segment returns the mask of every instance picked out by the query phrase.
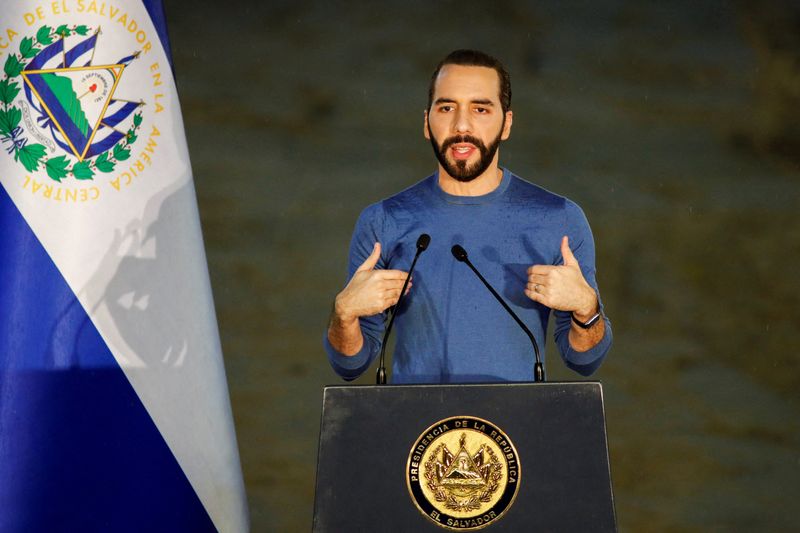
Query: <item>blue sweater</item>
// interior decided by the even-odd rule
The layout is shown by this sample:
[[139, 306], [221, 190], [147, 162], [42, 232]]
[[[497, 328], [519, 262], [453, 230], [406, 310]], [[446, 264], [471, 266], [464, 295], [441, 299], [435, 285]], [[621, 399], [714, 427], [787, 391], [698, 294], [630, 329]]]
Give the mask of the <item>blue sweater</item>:
[[[413, 276], [413, 285], [397, 314], [392, 335], [397, 335], [390, 380], [395, 383], [445, 383], [527, 381], [533, 380], [534, 351], [527, 336], [481, 283], [467, 265], [455, 261], [450, 250], [455, 243], [465, 247], [472, 262], [534, 333], [544, 358], [545, 333], [552, 309], [530, 300], [524, 293], [528, 267], [536, 264], [561, 265], [560, 241], [565, 234], [588, 282], [597, 291], [595, 275], [595, 249], [590, 227], [581, 209], [571, 201], [521, 179], [504, 169], [500, 185], [491, 193], [477, 197], [453, 196], [440, 189], [437, 173], [391, 197], [366, 208], [357, 221], [350, 248], [348, 280], [371, 252], [376, 240], [382, 244], [381, 256], [376, 268], [408, 270], [416, 250], [416, 241], [421, 233], [429, 233], [432, 242], [418, 260]], [[366, 370], [379, 352], [387, 313], [359, 319], [365, 343], [359, 353], [349, 358], [333, 349], [325, 334], [324, 344], [334, 371], [347, 380], [356, 378]], [[556, 343], [566, 366], [585, 376], [597, 370], [613, 341], [609, 320], [601, 343], [586, 352], [576, 352], [569, 346], [570, 313], [554, 311]]]

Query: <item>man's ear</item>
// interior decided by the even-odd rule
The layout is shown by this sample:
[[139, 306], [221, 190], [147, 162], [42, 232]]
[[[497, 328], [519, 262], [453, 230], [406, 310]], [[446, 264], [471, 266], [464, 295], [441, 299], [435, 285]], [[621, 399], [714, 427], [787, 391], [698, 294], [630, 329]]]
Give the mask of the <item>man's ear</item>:
[[430, 134], [428, 120], [428, 110], [424, 110], [424, 117], [423, 134], [425, 138], [425, 139], [430, 140]]
[[513, 121], [513, 112], [509, 109], [505, 114], [505, 122], [501, 136], [501, 140], [507, 140], [510, 136], [511, 128]]

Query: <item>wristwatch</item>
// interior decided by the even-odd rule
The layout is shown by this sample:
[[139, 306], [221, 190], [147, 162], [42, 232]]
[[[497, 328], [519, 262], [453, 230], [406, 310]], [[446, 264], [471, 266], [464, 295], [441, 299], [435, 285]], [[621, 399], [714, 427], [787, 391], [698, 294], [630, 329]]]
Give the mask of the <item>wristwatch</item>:
[[583, 329], [587, 329], [591, 328], [594, 324], [598, 322], [602, 316], [602, 312], [598, 311], [597, 313], [590, 318], [585, 322], [580, 321], [575, 317], [574, 313], [571, 313], [571, 317], [573, 322], [581, 328]]

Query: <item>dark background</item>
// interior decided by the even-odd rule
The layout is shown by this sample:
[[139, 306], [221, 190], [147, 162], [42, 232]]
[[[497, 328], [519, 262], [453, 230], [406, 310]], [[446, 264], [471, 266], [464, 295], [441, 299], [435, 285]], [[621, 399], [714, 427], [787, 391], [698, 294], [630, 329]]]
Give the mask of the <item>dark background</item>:
[[[456, 47], [478, 47], [503, 59], [512, 75], [515, 120], [511, 140], [501, 146], [501, 163], [520, 175], [581, 204], [591, 222], [597, 245], [598, 278], [616, 338], [610, 355], [595, 377], [604, 383], [616, 506], [621, 531], [795, 531], [800, 529], [800, 401], [800, 339], [800, 285], [797, 272], [800, 251], [800, 11], [797, 2], [650, 1], [520, 2], [313, 2], [169, 1], [166, 6], [179, 92], [191, 154], [252, 521], [253, 531], [306, 531], [310, 528], [322, 386], [337, 382], [320, 345], [331, 301], [344, 282], [347, 248], [353, 224], [361, 208], [410, 185], [434, 171], [434, 160], [421, 131], [429, 75], [440, 58]], [[551, 352], [550, 379], [575, 379]]]

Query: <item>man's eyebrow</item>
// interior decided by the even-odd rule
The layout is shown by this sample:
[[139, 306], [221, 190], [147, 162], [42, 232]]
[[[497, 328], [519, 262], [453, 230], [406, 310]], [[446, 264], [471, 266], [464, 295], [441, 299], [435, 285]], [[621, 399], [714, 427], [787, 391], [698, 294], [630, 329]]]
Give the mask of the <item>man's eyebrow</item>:
[[[475, 104], [489, 106], [495, 106], [491, 99], [474, 99], [470, 101], [471, 104]], [[450, 98], [440, 97], [434, 101], [434, 105], [437, 105], [445, 103], [457, 103], [456, 100]]]

